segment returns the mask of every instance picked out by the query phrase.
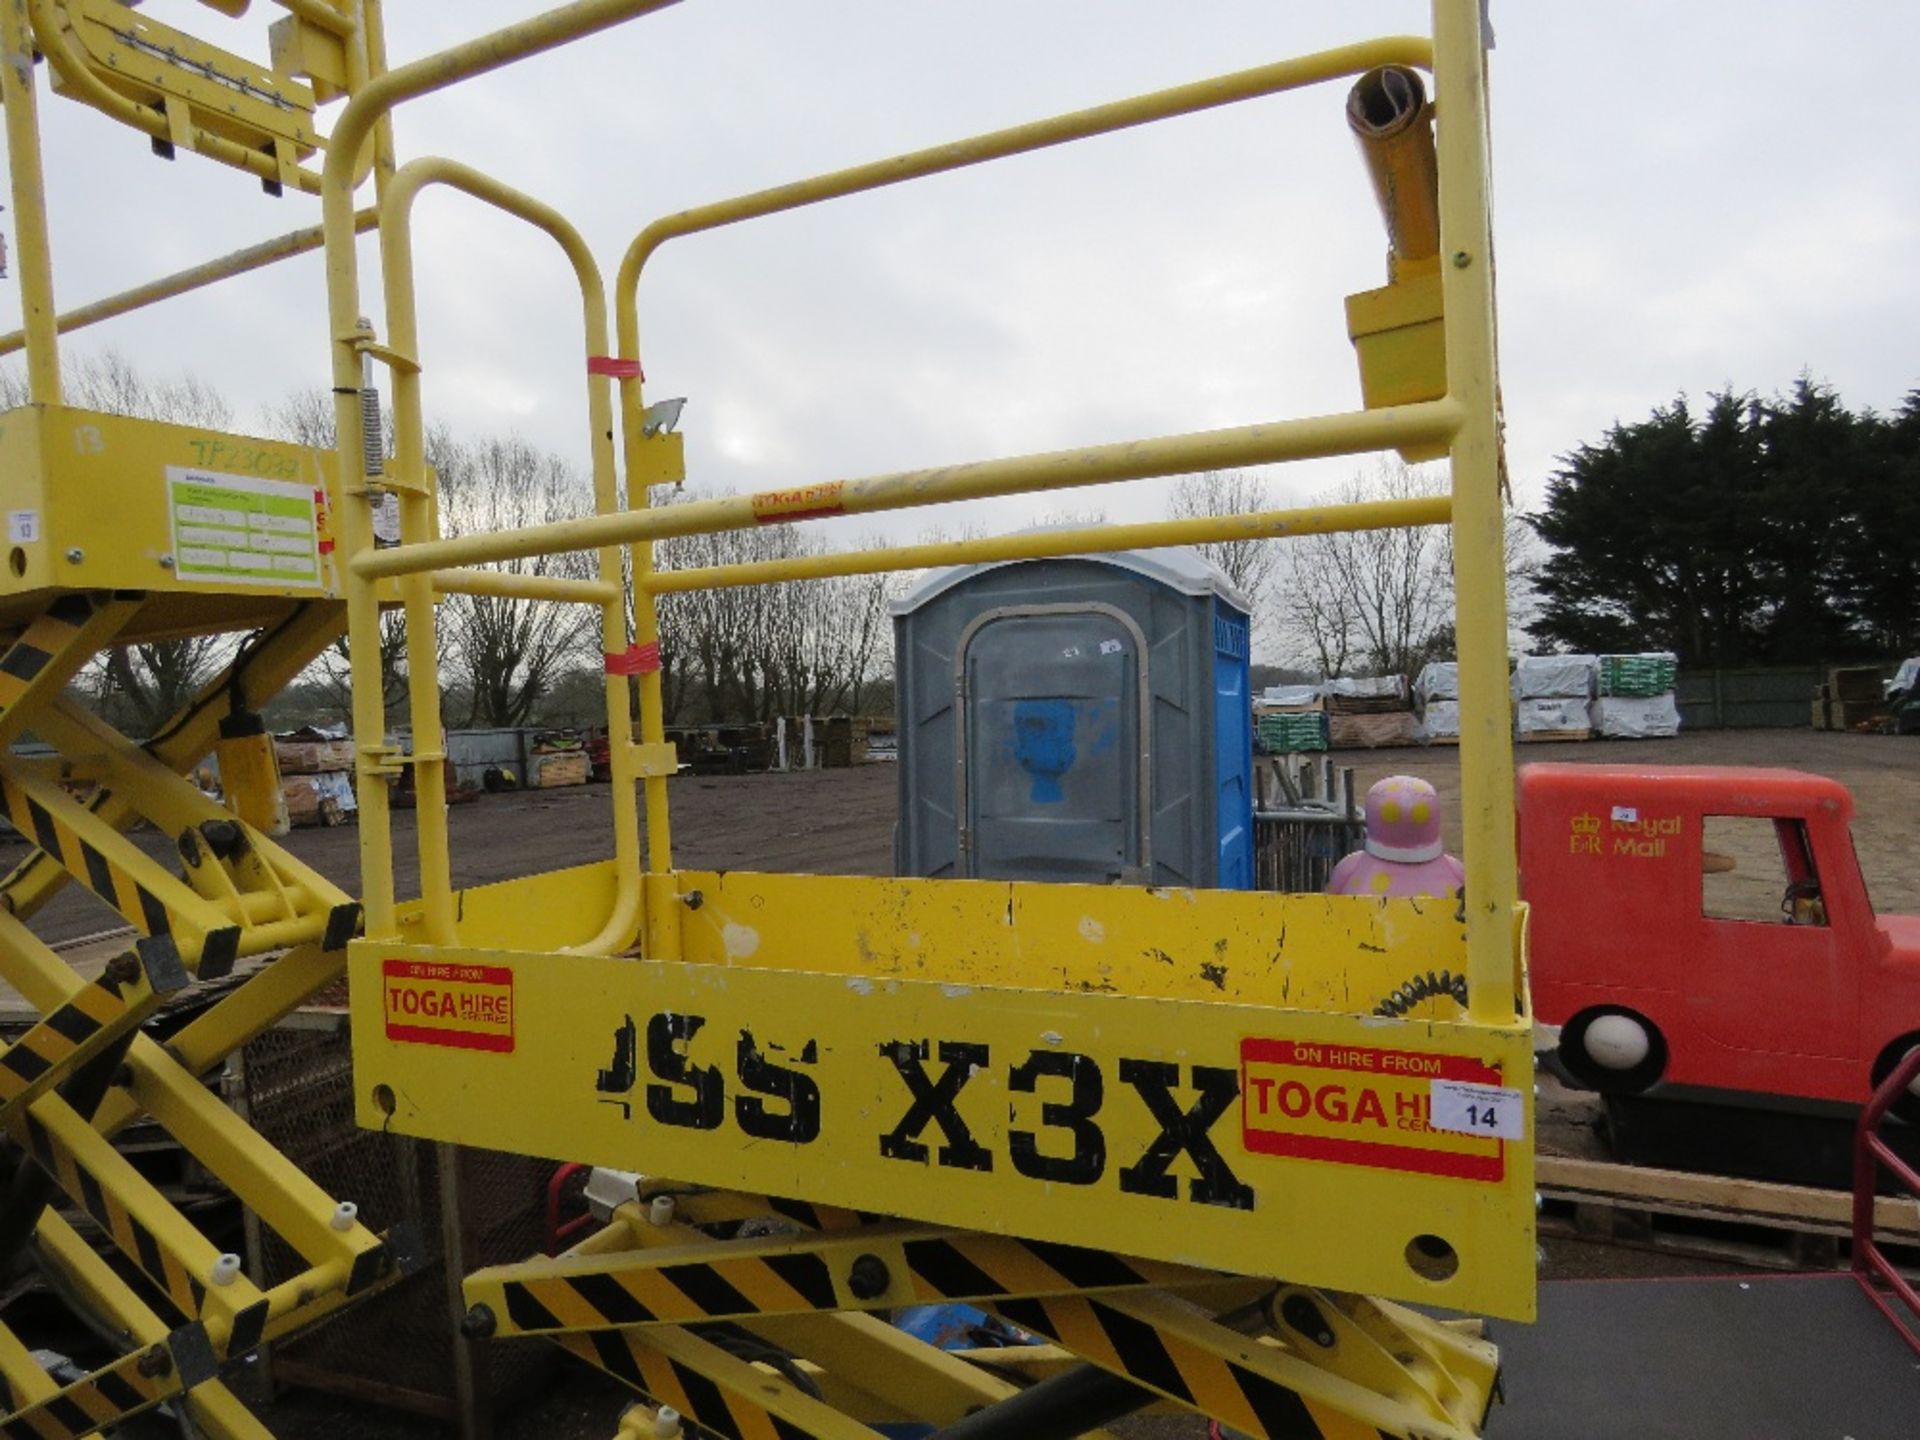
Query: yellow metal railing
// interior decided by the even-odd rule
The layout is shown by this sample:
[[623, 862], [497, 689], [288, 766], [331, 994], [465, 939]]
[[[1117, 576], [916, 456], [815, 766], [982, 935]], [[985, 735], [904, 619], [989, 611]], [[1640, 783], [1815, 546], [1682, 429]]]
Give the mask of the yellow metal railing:
[[[393, 373], [394, 469], [399, 481], [402, 543], [429, 535], [433, 516], [427, 479], [418, 362], [418, 330], [412, 267], [411, 211], [419, 192], [429, 184], [447, 185], [524, 220], [554, 238], [571, 264], [581, 295], [592, 483], [596, 509], [605, 513], [618, 509], [611, 380], [592, 371], [591, 361], [607, 352], [608, 328], [604, 285], [595, 259], [577, 230], [553, 209], [463, 165], [442, 158], [411, 161], [394, 176], [380, 207], [380, 238], [390, 347], [401, 358]], [[627, 646], [626, 606], [619, 551], [605, 546], [598, 551], [598, 580], [590, 582], [496, 572], [411, 571], [400, 579], [411, 654], [438, 655], [434, 593], [484, 593], [598, 604], [602, 612], [604, 649], [614, 655]], [[440, 740], [422, 752], [422, 740], [441, 735], [438, 685], [409, 685], [420, 844], [422, 857], [447, 850], [445, 759]], [[451, 879], [446, 867], [423, 865], [421, 878], [426, 940], [448, 945], [455, 939]], [[640, 862], [637, 820], [629, 803], [614, 805], [616, 866], [637, 873]], [[609, 735], [622, 738], [631, 732], [630, 693], [623, 677], [608, 674], [605, 689]], [[627, 794], [633, 745], [615, 742], [611, 759], [616, 796]], [[637, 892], [633, 914], [610, 917], [608, 945], [637, 922]]]
[[1247, 541], [1333, 532], [1400, 528], [1448, 523], [1452, 509], [1448, 496], [1433, 496], [1345, 505], [1252, 512], [1227, 516], [1070, 528], [862, 551], [832, 552], [766, 561], [655, 572], [643, 584], [653, 594], [914, 570], [953, 565], [1065, 557], [1149, 548]]
[[[353, 242], [353, 161], [363, 141], [396, 105], [650, 11], [666, 8], [675, 0], [582, 0], [575, 4], [521, 22], [373, 77], [348, 100], [331, 131], [323, 172], [322, 192], [337, 439], [347, 500], [341, 514], [341, 551], [350, 560], [372, 552], [372, 492], [367, 485], [359, 402], [361, 356], [370, 339], [359, 317], [358, 261]], [[371, 584], [358, 583], [348, 566], [345, 574], [359, 789], [363, 897], [368, 935], [393, 935], [396, 923], [388, 781], [395, 759], [386, 747], [383, 697], [377, 673], [371, 690], [365, 682], [379, 645], [378, 599]], [[434, 872], [433, 886], [451, 888], [443, 823], [437, 838], [423, 829], [420, 838], [422, 873]], [[424, 507], [402, 503], [402, 541], [423, 544]], [[410, 639], [416, 627], [417, 603], [407, 607]], [[437, 714], [430, 735], [440, 734]], [[431, 646], [414, 654], [438, 654]]]
[[[344, 566], [356, 663], [356, 727], [375, 805], [363, 805], [363, 871], [370, 935], [394, 934], [389, 826], [385, 814], [378, 685], [372, 676], [376, 581], [393, 577], [407, 587], [411, 653], [430, 654], [432, 589], [547, 595], [603, 605], [609, 654], [626, 644], [628, 619], [615, 626], [616, 546], [633, 546], [633, 635], [643, 646], [658, 639], [652, 599], [659, 593], [953, 563], [1452, 521], [1457, 579], [1470, 1011], [1479, 1022], [1509, 1023], [1515, 999], [1511, 744], [1506, 703], [1502, 500], [1498, 489], [1490, 238], [1487, 220], [1484, 79], [1478, 9], [1470, 0], [1436, 0], [1434, 41], [1397, 37], [1318, 53], [896, 157], [667, 216], [640, 231], [622, 259], [615, 294], [624, 460], [629, 478], [647, 473], [636, 290], [645, 261], [665, 240], [983, 162], [1394, 64], [1430, 66], [1443, 113], [1438, 144], [1447, 395], [1434, 401], [820, 483], [653, 509], [637, 482], [624, 510], [596, 452], [596, 514], [507, 532], [431, 539], [423, 507], [397, 547], [374, 550], [365, 504], [349, 505]], [[652, 567], [652, 544], [659, 538], [1243, 466], [1426, 445], [1447, 447], [1453, 467], [1452, 495], [1429, 500], [1139, 524], [659, 574]], [[399, 101], [661, 6], [641, 0], [587, 0], [377, 78], [351, 101], [335, 128], [324, 191], [336, 385], [355, 388], [361, 347], [347, 171], [360, 133]], [[615, 913], [587, 949], [603, 953], [630, 945], [643, 922], [645, 953], [665, 959], [677, 954], [664, 774], [644, 774], [649, 846], [643, 868], [637, 845], [617, 836]], [[631, 756], [663, 740], [658, 673], [641, 676], [640, 744], [633, 743], [623, 681], [608, 684], [617, 817], [630, 818]], [[590, 549], [601, 552], [600, 581], [565, 585], [468, 569], [509, 559]], [[445, 857], [444, 830], [421, 827], [421, 866], [434, 891], [428, 910], [446, 904]], [[350, 476], [359, 457], [357, 408], [341, 396], [340, 451]], [[382, 224], [388, 269], [406, 270], [405, 241]], [[394, 348], [412, 354], [395, 323]]]

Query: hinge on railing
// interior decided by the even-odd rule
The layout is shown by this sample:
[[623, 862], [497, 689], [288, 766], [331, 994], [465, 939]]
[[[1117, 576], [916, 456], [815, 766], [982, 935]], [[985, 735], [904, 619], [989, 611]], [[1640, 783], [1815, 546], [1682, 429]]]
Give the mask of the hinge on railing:
[[400, 776], [407, 761], [405, 753], [396, 745], [381, 743], [356, 745], [357, 770], [363, 776], [392, 779]]
[[356, 351], [363, 355], [380, 361], [388, 366], [390, 370], [403, 373], [416, 373], [422, 368], [416, 359], [383, 343], [364, 331], [355, 330], [339, 338], [353, 345]]

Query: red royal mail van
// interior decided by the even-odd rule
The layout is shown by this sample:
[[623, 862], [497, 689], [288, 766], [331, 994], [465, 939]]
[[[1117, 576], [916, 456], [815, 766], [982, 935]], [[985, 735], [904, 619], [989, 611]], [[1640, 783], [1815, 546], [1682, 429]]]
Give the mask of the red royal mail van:
[[[1561, 1027], [1556, 1054], [1562, 1068], [1587, 1086], [1616, 1096], [1656, 1092], [1680, 1100], [1775, 1097], [1788, 1109], [1858, 1109], [1900, 1056], [1920, 1043], [1920, 917], [1874, 915], [1848, 829], [1854, 806], [1846, 788], [1823, 777], [1783, 769], [1535, 764], [1519, 772], [1519, 836], [1523, 894], [1531, 904], [1532, 994], [1540, 1021]], [[1920, 1115], [1919, 1095], [1900, 1108], [1910, 1120]]]

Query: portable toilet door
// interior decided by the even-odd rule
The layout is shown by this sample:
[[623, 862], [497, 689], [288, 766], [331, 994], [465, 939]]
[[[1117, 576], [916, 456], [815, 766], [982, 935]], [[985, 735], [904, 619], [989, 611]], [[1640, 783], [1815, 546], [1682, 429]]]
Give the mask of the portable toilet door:
[[1001, 606], [973, 618], [960, 637], [956, 658], [958, 788], [962, 816], [961, 873], [970, 878], [1144, 882], [1152, 866], [1149, 809], [1143, 798], [1152, 794], [1146, 733], [1149, 713], [1148, 646], [1135, 620], [1114, 605], [1082, 603]]

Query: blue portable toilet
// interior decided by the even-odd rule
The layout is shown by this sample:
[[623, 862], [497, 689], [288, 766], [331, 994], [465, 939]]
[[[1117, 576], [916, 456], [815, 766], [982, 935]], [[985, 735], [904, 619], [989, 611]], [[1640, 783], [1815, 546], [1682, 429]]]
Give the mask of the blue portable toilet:
[[900, 810], [895, 845], [896, 873], [913, 876], [1020, 879], [1250, 889], [1253, 881], [1248, 603], [1219, 570], [1193, 549], [1180, 549], [962, 566], [931, 573], [894, 605]]

